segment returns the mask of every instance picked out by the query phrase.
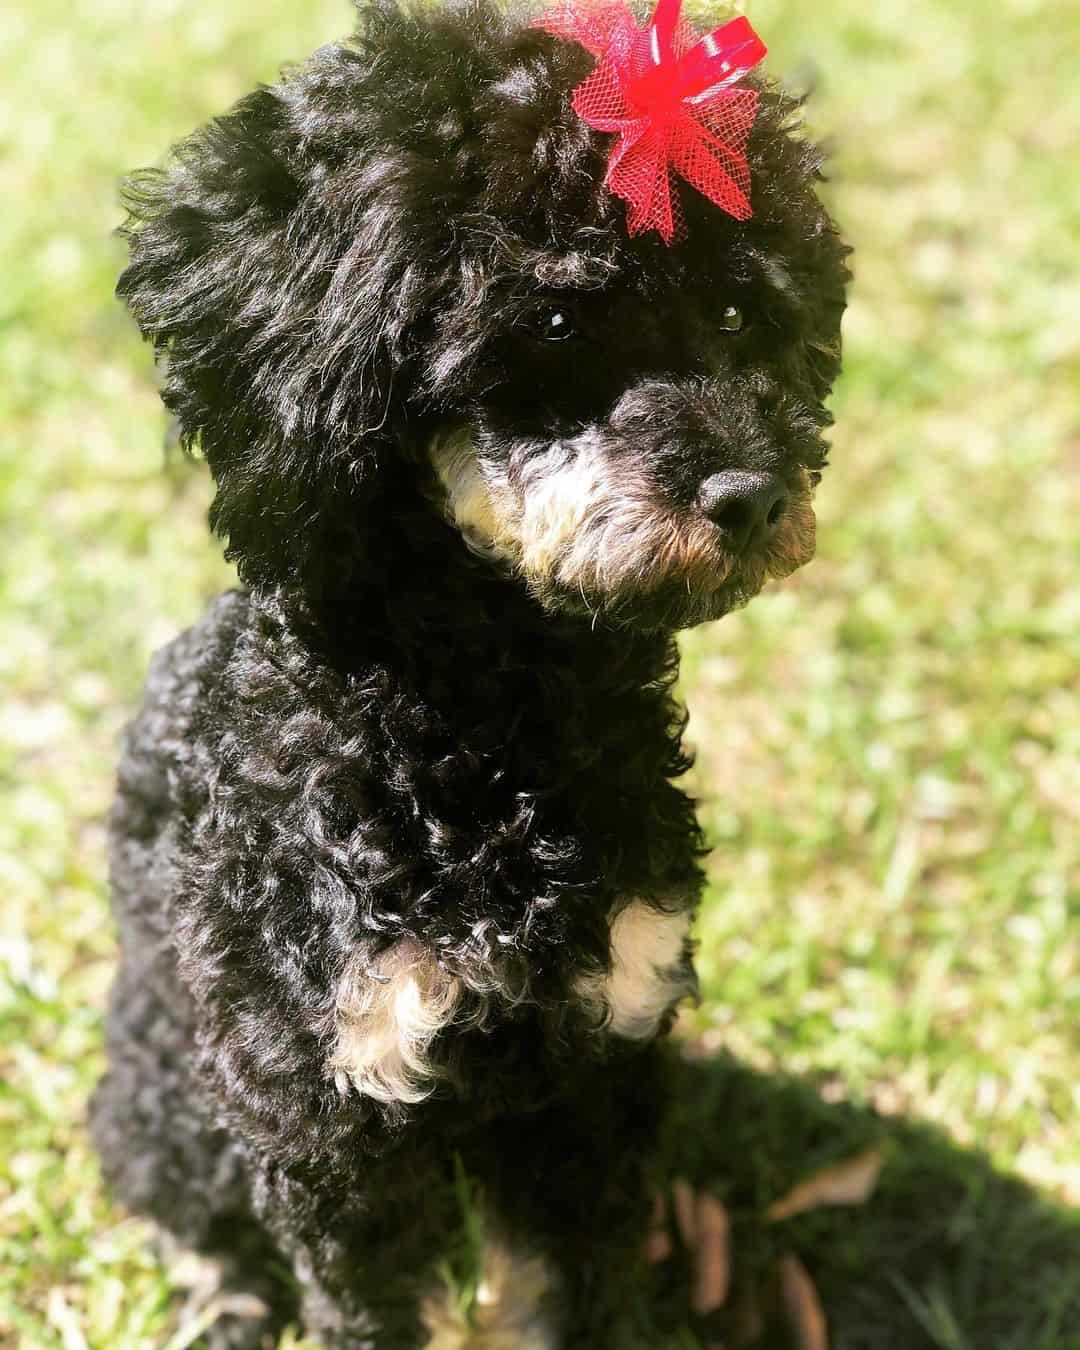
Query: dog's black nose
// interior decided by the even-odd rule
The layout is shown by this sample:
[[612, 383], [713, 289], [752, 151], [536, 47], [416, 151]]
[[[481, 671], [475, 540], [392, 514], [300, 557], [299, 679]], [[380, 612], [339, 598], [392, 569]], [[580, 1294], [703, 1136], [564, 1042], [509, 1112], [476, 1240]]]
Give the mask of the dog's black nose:
[[728, 470], [711, 476], [703, 482], [699, 491], [698, 503], [704, 514], [728, 536], [735, 552], [741, 551], [755, 533], [769, 533], [777, 524], [787, 508], [787, 494], [783, 481], [771, 473], [743, 470]]

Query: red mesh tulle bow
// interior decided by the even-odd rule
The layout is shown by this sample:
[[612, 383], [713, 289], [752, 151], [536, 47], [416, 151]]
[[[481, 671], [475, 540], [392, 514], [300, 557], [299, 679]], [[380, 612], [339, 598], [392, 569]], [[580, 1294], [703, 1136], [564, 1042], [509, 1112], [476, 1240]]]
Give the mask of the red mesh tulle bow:
[[702, 37], [680, 14], [681, 0], [659, 0], [648, 25], [642, 30], [622, 0], [566, 0], [537, 18], [535, 25], [558, 37], [577, 42], [599, 59], [595, 70], [574, 90], [573, 108], [585, 122], [597, 130], [616, 134], [605, 181], [610, 190], [627, 201], [630, 235], [656, 228], [668, 245], [685, 231], [682, 209], [671, 179], [674, 171], [728, 214], [743, 221], [751, 216], [749, 168], [745, 151], [758, 106], [757, 90], [732, 87], [765, 56], [766, 48], [745, 18], [737, 18]]

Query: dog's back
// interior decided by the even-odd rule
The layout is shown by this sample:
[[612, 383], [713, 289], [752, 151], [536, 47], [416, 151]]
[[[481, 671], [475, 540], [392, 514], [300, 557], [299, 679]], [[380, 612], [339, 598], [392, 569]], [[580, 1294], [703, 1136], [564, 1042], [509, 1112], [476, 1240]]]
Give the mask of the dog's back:
[[[218, 1207], [229, 1208], [227, 1177], [221, 1174], [221, 1189], [205, 1185], [204, 1149], [220, 1151], [222, 1140], [212, 1141], [190, 1068], [197, 1021], [188, 991], [177, 976], [174, 922], [181, 834], [191, 815], [192, 756], [198, 743], [192, 728], [230, 653], [247, 611], [247, 600], [237, 592], [221, 596], [198, 622], [154, 655], [149, 671], [142, 708], [124, 733], [116, 796], [108, 824], [112, 902], [119, 926], [122, 960], [113, 988], [107, 1027], [110, 1069], [95, 1094], [91, 1115], [106, 1174], [123, 1200], [136, 1211], [157, 1214], [181, 1238], [197, 1246]], [[162, 1136], [172, 1140], [172, 1148], [160, 1148]]]

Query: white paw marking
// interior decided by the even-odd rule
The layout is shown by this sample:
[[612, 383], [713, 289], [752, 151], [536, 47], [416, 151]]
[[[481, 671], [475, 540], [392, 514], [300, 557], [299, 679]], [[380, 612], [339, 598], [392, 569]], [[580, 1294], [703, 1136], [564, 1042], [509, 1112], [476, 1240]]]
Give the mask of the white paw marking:
[[471, 1310], [466, 1313], [452, 1288], [445, 1286], [429, 1294], [422, 1307], [423, 1322], [430, 1335], [425, 1350], [555, 1350], [556, 1343], [546, 1307], [555, 1284], [552, 1273], [542, 1258], [514, 1250], [503, 1243], [489, 1240], [485, 1243], [480, 1278]]
[[589, 1006], [606, 1008], [608, 1026], [616, 1036], [642, 1041], [654, 1036], [665, 1013], [682, 998], [693, 992], [693, 980], [683, 959], [692, 918], [690, 912], [664, 913], [637, 899], [618, 912], [610, 929], [611, 967], [607, 975], [586, 975], [577, 980], [577, 993]]
[[462, 993], [461, 981], [442, 972], [433, 957], [414, 942], [402, 941], [383, 955], [373, 973], [357, 964], [347, 968], [338, 986], [336, 1015], [337, 1037], [331, 1064], [340, 1091], [347, 1092], [349, 1084], [358, 1092], [380, 1102], [417, 1103], [429, 1095], [436, 1085], [437, 1073], [427, 1057], [435, 1037], [453, 1022]]

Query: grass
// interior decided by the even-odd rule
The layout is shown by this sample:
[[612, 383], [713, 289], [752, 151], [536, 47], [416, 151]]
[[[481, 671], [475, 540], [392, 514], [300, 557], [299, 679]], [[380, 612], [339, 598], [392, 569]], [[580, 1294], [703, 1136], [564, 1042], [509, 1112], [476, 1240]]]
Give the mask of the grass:
[[[718, 1059], [691, 1065], [693, 1118], [672, 1145], [679, 1167], [718, 1186], [734, 1206], [748, 1278], [782, 1239], [802, 1251], [829, 1302], [837, 1346], [922, 1350], [1075, 1350], [1080, 1344], [1080, 826], [1080, 590], [1076, 585], [1080, 476], [1080, 179], [1073, 162], [1080, 128], [1080, 12], [1048, 0], [916, 0], [863, 7], [836, 1], [752, 0], [748, 10], [771, 44], [774, 71], [821, 70], [812, 123], [837, 141], [831, 197], [858, 251], [833, 463], [822, 492], [819, 559], [789, 584], [684, 643], [698, 789], [715, 850], [700, 937], [704, 1001], [688, 1028]], [[20, 0], [0, 12], [0, 44], [8, 55], [0, 98], [0, 510], [0, 683], [0, 1244], [0, 1345], [107, 1350], [167, 1345], [176, 1309], [139, 1225], [113, 1210], [101, 1190], [81, 1116], [100, 1063], [101, 1013], [114, 953], [105, 897], [102, 833], [117, 731], [134, 704], [150, 651], [191, 619], [229, 577], [203, 527], [208, 488], [196, 469], [162, 466], [163, 424], [146, 355], [109, 294], [120, 259], [114, 182], [248, 86], [348, 26], [340, 1]], [[755, 1221], [763, 1204], [804, 1171], [882, 1132], [892, 1140], [880, 1194], [862, 1211], [806, 1216], [778, 1238]]]

